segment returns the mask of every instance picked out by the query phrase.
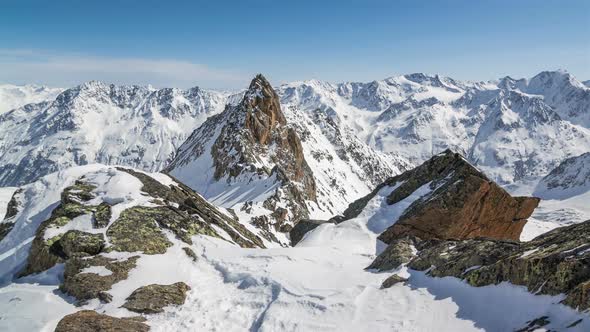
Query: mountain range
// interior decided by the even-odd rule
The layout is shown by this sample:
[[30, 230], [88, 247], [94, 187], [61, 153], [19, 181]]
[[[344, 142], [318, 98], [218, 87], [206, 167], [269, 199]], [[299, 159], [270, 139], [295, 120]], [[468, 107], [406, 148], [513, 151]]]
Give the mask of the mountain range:
[[[92, 81], [70, 89], [22, 88], [9, 90], [38, 91], [9, 104], [17, 107], [0, 115], [0, 215], [0, 299], [0, 329], [76, 331], [112, 328], [131, 331], [206, 330], [481, 330], [588, 330], [588, 307], [590, 211], [587, 201], [590, 190], [590, 89], [566, 72], [553, 70], [527, 79], [504, 78], [487, 82], [467, 82], [437, 75], [411, 74], [365, 83], [331, 83], [314, 80], [274, 86], [262, 75], [257, 75], [245, 90], [236, 92], [115, 85]], [[22, 319], [23, 312], [35, 319]]]

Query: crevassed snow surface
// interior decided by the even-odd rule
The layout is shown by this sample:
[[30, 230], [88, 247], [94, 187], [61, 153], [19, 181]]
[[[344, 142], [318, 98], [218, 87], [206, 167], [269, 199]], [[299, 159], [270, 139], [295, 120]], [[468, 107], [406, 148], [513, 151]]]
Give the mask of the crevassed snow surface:
[[[310, 233], [295, 248], [241, 249], [223, 240], [200, 236], [194, 237], [192, 248], [200, 258], [194, 263], [181, 249], [186, 245], [168, 234], [174, 245], [163, 255], [141, 255], [136, 268], [130, 271], [129, 278], [114, 285], [110, 291], [114, 298], [112, 303], [103, 304], [94, 300], [79, 308], [75, 307], [72, 300], [56, 291], [63, 265], [41, 274], [23, 279], [0, 289], [0, 329], [52, 331], [62, 316], [80, 309], [90, 309], [116, 316], [136, 316], [120, 306], [128, 295], [139, 286], [153, 283], [166, 284], [183, 281], [192, 287], [183, 306], [166, 308], [164, 313], [146, 316], [153, 331], [382, 331], [508, 331], [525, 326], [526, 321], [546, 315], [551, 321], [550, 328], [559, 330], [585, 316], [558, 303], [562, 296], [536, 296], [519, 287], [508, 284], [475, 288], [455, 278], [430, 278], [423, 273], [402, 268], [396, 273], [409, 278], [408, 284], [398, 284], [388, 289], [380, 289], [381, 284], [390, 274], [364, 270], [380, 250], [376, 231], [391, 226], [410, 203], [429, 193], [428, 186], [424, 186], [405, 200], [391, 206], [384, 204], [384, 199], [391, 187], [384, 189], [372, 199], [359, 217], [336, 225], [322, 225]], [[116, 182], [102, 187], [106, 195], [121, 197], [122, 187]], [[88, 168], [98, 176], [106, 176], [108, 171], [96, 165]], [[135, 254], [111, 252], [107, 256], [121, 259]], [[48, 206], [58, 198], [50, 196], [58, 190], [47, 189]], [[581, 331], [590, 329], [590, 324], [586, 318], [577, 328]], [[64, 179], [66, 183], [77, 174], [59, 174], [54, 177]], [[41, 187], [35, 187], [37, 194], [45, 192]], [[56, 180], [46, 176], [46, 184]], [[94, 267], [96, 273], [108, 272]], [[7, 248], [1, 242], [0, 249]], [[0, 259], [2, 265], [6, 259]]]

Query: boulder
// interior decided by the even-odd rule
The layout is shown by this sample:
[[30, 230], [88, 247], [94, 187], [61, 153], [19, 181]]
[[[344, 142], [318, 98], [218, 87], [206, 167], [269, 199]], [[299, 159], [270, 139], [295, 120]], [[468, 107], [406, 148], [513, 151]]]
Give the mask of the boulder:
[[[139, 256], [134, 256], [124, 260], [118, 260], [98, 255], [91, 258], [75, 257], [68, 259], [65, 264], [64, 279], [60, 286], [60, 290], [65, 293], [74, 297], [82, 303], [91, 299], [98, 298], [105, 303], [110, 300], [108, 294], [102, 294], [111, 289], [112, 285], [120, 281], [127, 279], [129, 271], [135, 267]], [[103, 267], [112, 273], [105, 275], [100, 275], [96, 273], [82, 272], [86, 269], [91, 267]]]
[[199, 261], [198, 260], [198, 257], [194, 251], [191, 248], [187, 247], [182, 247], [183, 250], [189, 258], [190, 258], [195, 262]]
[[189, 286], [182, 282], [178, 282], [171, 285], [160, 285], [154, 284], [141, 287], [137, 289], [127, 298], [125, 303], [122, 307], [135, 312], [147, 314], [158, 313], [163, 312], [163, 308], [170, 305], [180, 305], [184, 304], [186, 297], [186, 293], [190, 290]]
[[73, 257], [74, 255], [87, 256], [98, 255], [104, 247], [105, 243], [103, 234], [92, 234], [76, 230], [70, 230], [61, 236], [59, 243], [63, 252], [66, 257]]
[[396, 274], [391, 275], [391, 276], [384, 280], [381, 286], [381, 289], [384, 289], [392, 287], [392, 286], [401, 282], [405, 282], [409, 279], [405, 278], [404, 278]]
[[109, 331], [142, 332], [146, 332], [150, 330], [149, 326], [144, 323], [145, 319], [141, 317], [125, 318], [118, 318], [98, 313], [92, 310], [83, 310], [66, 316], [61, 319], [54, 332], [105, 332]]
[[395, 269], [401, 265], [409, 262], [415, 255], [416, 250], [414, 247], [414, 239], [407, 237], [406, 238], [396, 239], [376, 258], [367, 269], [375, 269], [379, 271], [383, 271]]
[[119, 217], [108, 229], [106, 233], [111, 245], [108, 249], [117, 251], [132, 252], [140, 251], [146, 254], [164, 254], [172, 244], [161, 230], [156, 219], [157, 218], [166, 218], [160, 214], [168, 211], [168, 207], [147, 207], [137, 206], [124, 210]]

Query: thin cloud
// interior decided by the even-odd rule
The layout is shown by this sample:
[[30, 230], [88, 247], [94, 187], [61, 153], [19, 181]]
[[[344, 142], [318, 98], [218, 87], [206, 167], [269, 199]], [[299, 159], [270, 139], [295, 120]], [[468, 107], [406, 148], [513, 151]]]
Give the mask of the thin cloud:
[[44, 51], [20, 49], [0, 49], [0, 81], [19, 84], [30, 83], [44, 84], [52, 86], [68, 86], [91, 80], [100, 80], [120, 84], [150, 84], [163, 87], [185, 87], [199, 86], [218, 89], [232, 89], [241, 88], [247, 84], [249, 76], [239, 72], [213, 68], [207, 65], [173, 59], [116, 58], [71, 54], [62, 55]]

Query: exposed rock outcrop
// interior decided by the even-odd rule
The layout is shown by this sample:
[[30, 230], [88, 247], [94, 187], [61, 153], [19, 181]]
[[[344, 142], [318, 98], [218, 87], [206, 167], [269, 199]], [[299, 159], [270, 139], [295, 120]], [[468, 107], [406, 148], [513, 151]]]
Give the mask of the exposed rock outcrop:
[[375, 269], [381, 271], [391, 270], [397, 268], [401, 265], [409, 262], [416, 254], [415, 243], [417, 240], [407, 237], [406, 238], [394, 239], [389, 245], [366, 269]]
[[369, 195], [350, 205], [343, 215], [334, 219], [337, 222], [355, 217], [360, 213], [370, 199], [374, 197], [379, 190], [386, 186], [395, 187], [386, 199], [389, 205], [395, 204], [406, 198], [420, 188], [426, 185], [429, 192], [416, 200], [406, 209], [394, 225], [380, 235], [379, 239], [389, 244], [395, 239], [411, 235], [423, 239], [463, 239], [483, 237], [518, 240], [525, 223], [539, 202], [539, 198], [529, 197], [513, 197], [470, 164], [459, 154], [446, 150], [414, 169], [388, 180]]
[[[82, 180], [78, 180], [75, 184], [67, 188], [62, 192], [60, 204], [52, 211], [50, 218], [43, 222], [37, 229], [35, 238], [32, 243], [26, 266], [20, 273], [21, 276], [27, 275], [44, 271], [61, 262], [69, 257], [67, 251], [70, 255], [79, 250], [88, 250], [95, 254], [101, 251], [104, 244], [96, 237], [74, 232], [69, 234], [64, 240], [66, 247], [65, 252], [61, 240], [65, 232], [46, 239], [45, 233], [48, 229], [57, 229], [66, 225], [76, 218], [87, 215], [87, 222], [90, 223], [95, 219], [95, 213], [100, 210], [100, 215], [111, 214], [104, 211], [111, 208], [106, 205], [97, 206], [84, 204], [95, 197], [92, 192], [95, 188], [93, 185], [86, 183]], [[81, 239], [85, 239], [86, 244], [80, 244], [76, 243], [69, 237], [77, 237]]]
[[[114, 284], [127, 279], [130, 271], [135, 268], [139, 257], [136, 252], [148, 255], [164, 254], [172, 244], [172, 240], [164, 231], [169, 231], [184, 243], [192, 244], [192, 237], [198, 234], [221, 238], [216, 229], [225, 230], [226, 239], [244, 247], [263, 247], [262, 241], [243, 226], [229, 213], [219, 209], [185, 186], [168, 179], [169, 185], [165, 185], [146, 174], [127, 169], [120, 168], [107, 171], [97, 178], [93, 175], [80, 177], [75, 183], [63, 190], [59, 204], [52, 212], [50, 217], [41, 223], [36, 232], [25, 267], [19, 276], [45, 271], [58, 263], [65, 263], [64, 278], [59, 290], [74, 297], [81, 303], [97, 298], [104, 302], [112, 301], [112, 295], [108, 293]], [[121, 176], [129, 181], [129, 174], [141, 183], [142, 195], [148, 199], [146, 206], [140, 204], [123, 209], [117, 213], [115, 221], [109, 204], [101, 199], [105, 193], [95, 189], [104, 184], [98, 182], [111, 176]], [[184, 251], [196, 261], [197, 255], [187, 246]], [[117, 205], [117, 200], [109, 199], [111, 203]], [[116, 172], [129, 173], [124, 176]]]
[[435, 240], [425, 241], [419, 245], [417, 256], [408, 263], [409, 267], [416, 270], [427, 270], [429, 275], [437, 277], [452, 276], [463, 279], [472, 286], [482, 286], [504, 282], [525, 286], [531, 293], [552, 295], [567, 294], [562, 303], [581, 311], [590, 309], [590, 220], [579, 224], [555, 229], [528, 242], [507, 241], [481, 238], [462, 240]]
[[408, 280], [396, 274], [391, 275], [391, 276], [384, 280], [381, 286], [382, 289], [390, 288], [396, 284], [405, 282]]
[[91, 310], [84, 310], [68, 315], [61, 319], [54, 332], [98, 332], [115, 331], [138, 332], [146, 332], [150, 330], [149, 326], [144, 323], [145, 319], [141, 317], [125, 318], [118, 318], [98, 313]]
[[[82, 258], [76, 257], [66, 261], [64, 275], [64, 280], [60, 287], [61, 291], [74, 297], [79, 301], [83, 303], [84, 301], [96, 298], [105, 298], [104, 292], [108, 291], [115, 283], [127, 279], [129, 273], [136, 265], [139, 256], [133, 256], [125, 260], [118, 260], [98, 255], [91, 258]], [[104, 268], [109, 273], [105, 274], [100, 274], [92, 272], [85, 272], [85, 270], [94, 267]]]
[[172, 305], [181, 305], [185, 302], [186, 294], [191, 288], [183, 282], [179, 282], [169, 285], [159, 285], [155, 284], [144, 286], [134, 291], [127, 299], [123, 307], [131, 311], [147, 314], [159, 313], [164, 311], [163, 308]]

